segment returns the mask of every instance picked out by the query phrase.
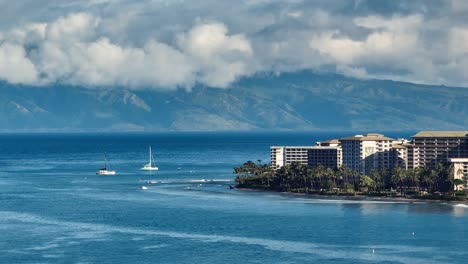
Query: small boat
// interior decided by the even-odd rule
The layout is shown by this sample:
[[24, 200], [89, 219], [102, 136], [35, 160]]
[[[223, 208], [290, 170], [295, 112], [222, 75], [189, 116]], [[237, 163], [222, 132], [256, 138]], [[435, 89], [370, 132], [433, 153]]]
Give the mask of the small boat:
[[151, 146], [149, 146], [149, 163], [145, 165], [141, 168], [141, 170], [156, 171], [160, 169], [156, 166], [153, 166], [153, 159], [152, 155]]
[[116, 173], [115, 171], [107, 170], [106, 168], [103, 168], [99, 169], [96, 173], [96, 174], [101, 175], [115, 175]]
[[116, 173], [116, 171], [110, 170], [110, 167], [108, 163], [106, 154], [104, 153], [105, 166], [97, 171], [96, 174], [101, 175], [115, 175]]

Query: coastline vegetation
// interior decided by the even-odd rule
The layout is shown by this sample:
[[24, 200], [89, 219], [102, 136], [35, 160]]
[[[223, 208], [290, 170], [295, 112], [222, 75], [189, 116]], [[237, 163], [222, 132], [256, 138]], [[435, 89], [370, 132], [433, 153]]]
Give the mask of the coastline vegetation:
[[237, 183], [236, 188], [258, 189], [263, 190], [311, 194], [350, 196], [363, 195], [373, 197], [397, 197], [415, 199], [458, 201], [466, 201], [468, 192], [458, 190], [465, 185], [467, 179], [453, 179], [453, 166], [439, 163], [435, 169], [419, 168], [407, 170], [396, 167], [390, 170], [384, 168], [380, 170], [371, 170], [368, 175], [363, 175], [344, 166], [337, 169], [327, 168], [321, 165], [313, 167], [295, 162], [275, 170], [268, 164], [263, 164], [259, 159], [257, 164], [247, 160], [242, 166], [234, 168]]

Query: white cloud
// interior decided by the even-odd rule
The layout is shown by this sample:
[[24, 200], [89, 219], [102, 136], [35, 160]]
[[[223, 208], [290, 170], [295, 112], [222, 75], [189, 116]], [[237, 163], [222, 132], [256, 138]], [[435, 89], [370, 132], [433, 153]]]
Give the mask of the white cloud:
[[46, 36], [45, 36], [48, 40], [73, 42], [78, 41], [85, 41], [93, 38], [95, 33], [94, 31], [99, 24], [100, 20], [92, 15], [87, 13], [75, 13], [69, 15], [65, 17], [61, 17], [57, 20], [52, 23], [48, 24], [46, 30]]
[[452, 28], [449, 32], [449, 44], [448, 49], [449, 47], [449, 52], [452, 56], [457, 57], [467, 54], [468, 54], [468, 28], [464, 28], [454, 27], [456, 28]]
[[421, 23], [421, 17], [412, 17], [394, 18], [387, 20], [381, 17], [372, 16], [368, 17], [358, 18], [354, 19], [355, 24], [373, 30], [363, 39], [355, 40], [348, 36], [341, 34], [337, 31], [331, 32], [325, 32], [318, 35], [314, 35], [310, 41], [311, 47], [332, 58], [339, 63], [348, 64], [359, 63], [364, 61], [373, 62], [377, 60], [383, 63], [388, 60], [393, 60], [396, 58], [402, 59], [406, 56], [413, 54], [416, 55], [416, 50], [423, 47], [419, 44], [418, 35], [418, 27]]
[[0, 78], [13, 83], [40, 84], [61, 83], [88, 86], [127, 86], [135, 88], [151, 88], [174, 89], [178, 87], [189, 88], [197, 84], [215, 87], [228, 87], [237, 80], [262, 72], [296, 71], [304, 69], [333, 71], [361, 78], [388, 78], [396, 80], [453, 85], [468, 85], [468, 76], [464, 75], [468, 45], [468, 10], [464, 1], [455, 0], [437, 3], [415, 0], [410, 2], [395, 0], [380, 8], [378, 3], [370, 4], [365, 1], [343, 1], [259, 0], [225, 1], [108, 0], [73, 1], [66, 4], [58, 0], [45, 0], [48, 4], [37, 5], [36, 1], [26, 0], [28, 5], [17, 5], [10, 1], [0, 1], [2, 5], [22, 16], [12, 23], [14, 15], [0, 10]]
[[43, 62], [41, 70], [49, 75], [44, 82], [49, 83], [57, 80], [72, 84], [90, 86], [110, 86], [114, 85], [136, 87], [153, 87], [158, 86], [166, 88], [174, 88], [178, 86], [190, 86], [193, 81], [193, 70], [190, 63], [183, 54], [165, 44], [150, 40], [143, 48], [125, 48], [112, 43], [105, 37], [92, 42], [75, 44], [73, 48], [66, 48], [55, 42], [46, 42], [42, 48], [40, 61]]
[[[431, 51], [421, 37], [422, 17], [418, 16], [383, 18], [375, 16], [359, 17], [353, 20], [356, 25], [370, 30], [364, 38], [353, 38], [338, 31], [327, 31], [317, 35], [313, 35], [310, 41], [310, 47], [317, 50], [328, 59], [328, 64], [335, 64], [338, 71], [344, 74], [360, 78], [381, 78], [429, 83], [440, 83], [441, 79], [431, 60]], [[378, 72], [373, 69], [383, 69]]]
[[251, 59], [253, 52], [249, 42], [244, 35], [240, 34], [228, 36], [228, 30], [224, 24], [216, 23], [202, 24], [195, 26], [189, 33], [180, 35], [178, 39], [178, 43], [181, 49], [189, 56], [200, 69], [198, 72], [201, 82], [207, 85], [217, 87], [225, 87], [234, 81], [238, 78], [250, 74], [253, 61]]
[[353, 63], [356, 58], [363, 55], [364, 48], [365, 42], [355, 41], [345, 37], [340, 37], [336, 36], [338, 32], [325, 32], [317, 35], [314, 35], [310, 41], [310, 47], [317, 50], [326, 56], [329, 56], [337, 62], [347, 64]]
[[37, 80], [37, 73], [35, 68], [31, 61], [27, 58], [26, 53], [22, 46], [15, 45], [7, 43], [3, 43], [5, 44], [0, 45], [0, 78], [12, 83], [34, 84]]
[[452, 10], [455, 12], [464, 12], [468, 11], [468, 2], [465, 0], [452, 0], [450, 1], [452, 8]]
[[248, 54], [252, 54], [252, 50], [249, 43], [243, 34], [239, 34], [237, 35], [227, 36], [228, 30], [224, 24], [218, 23], [212, 23], [208, 24], [202, 24], [195, 27], [187, 34], [180, 36], [179, 40], [180, 44], [192, 54], [199, 57], [209, 58], [216, 54], [219, 54], [237, 51]]
[[[22, 28], [12, 30], [9, 34], [11, 39], [26, 46], [31, 45], [36, 46], [29, 60], [22, 46], [5, 46], [0, 62], [3, 70], [1, 77], [11, 82], [31, 84], [36, 81], [38, 85], [59, 82], [76, 85], [93, 86], [127, 86], [137, 88], [146, 88], [151, 87], [172, 89], [179, 87], [191, 88], [196, 82], [215, 87], [225, 87], [240, 77], [250, 74], [250, 61], [253, 52], [248, 39], [242, 34], [229, 35], [227, 27], [221, 23], [212, 22], [196, 24], [189, 32], [179, 34], [177, 44], [172, 46], [150, 38], [140, 47], [124, 46], [113, 42], [107, 37], [98, 35], [100, 19], [85, 12], [62, 17], [52, 23], [28, 25]], [[8, 64], [14, 63], [15, 74], [8, 70]], [[38, 73], [42, 77], [37, 79]]]
[[358, 17], [352, 20], [358, 26], [370, 29], [384, 29], [393, 31], [402, 32], [409, 31], [409, 32], [413, 31], [421, 26], [423, 19], [421, 15], [412, 15], [404, 17], [398, 16], [390, 18], [386, 18], [379, 16], [372, 15], [365, 17]]

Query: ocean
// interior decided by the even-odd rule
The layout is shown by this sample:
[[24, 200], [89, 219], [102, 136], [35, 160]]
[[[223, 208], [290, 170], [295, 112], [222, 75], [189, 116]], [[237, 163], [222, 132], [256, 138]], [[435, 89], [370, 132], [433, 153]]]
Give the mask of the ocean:
[[[71, 134], [0, 134], [0, 263], [323, 263], [468, 263], [468, 207], [462, 204], [394, 201], [355, 201], [286, 194], [230, 189], [234, 178], [232, 168], [248, 160], [269, 162], [269, 145], [311, 145], [320, 140], [342, 137], [352, 134], [343, 132], [317, 133], [251, 133], [180, 132], [176, 133], [136, 133], [114, 134], [99, 133]], [[148, 162], [148, 148], [151, 144], [158, 172], [146, 172], [139, 169]], [[94, 174], [104, 163], [105, 152], [112, 170], [118, 171], [115, 176], [101, 176]], [[409, 138], [410, 132], [390, 132], [388, 136]], [[155, 181], [145, 190], [140, 189], [148, 181]]]

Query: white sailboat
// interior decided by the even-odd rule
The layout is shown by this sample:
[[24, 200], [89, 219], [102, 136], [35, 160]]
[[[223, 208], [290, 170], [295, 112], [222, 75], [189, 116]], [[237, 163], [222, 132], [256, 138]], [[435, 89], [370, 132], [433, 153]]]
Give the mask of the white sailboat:
[[141, 169], [142, 170], [156, 171], [160, 169], [156, 166], [153, 166], [153, 159], [152, 155], [151, 146], [149, 146], [149, 163], [143, 166]]
[[104, 153], [105, 166], [97, 171], [96, 174], [101, 175], [115, 175], [116, 173], [116, 171], [110, 170], [110, 167], [108, 163], [106, 154]]

